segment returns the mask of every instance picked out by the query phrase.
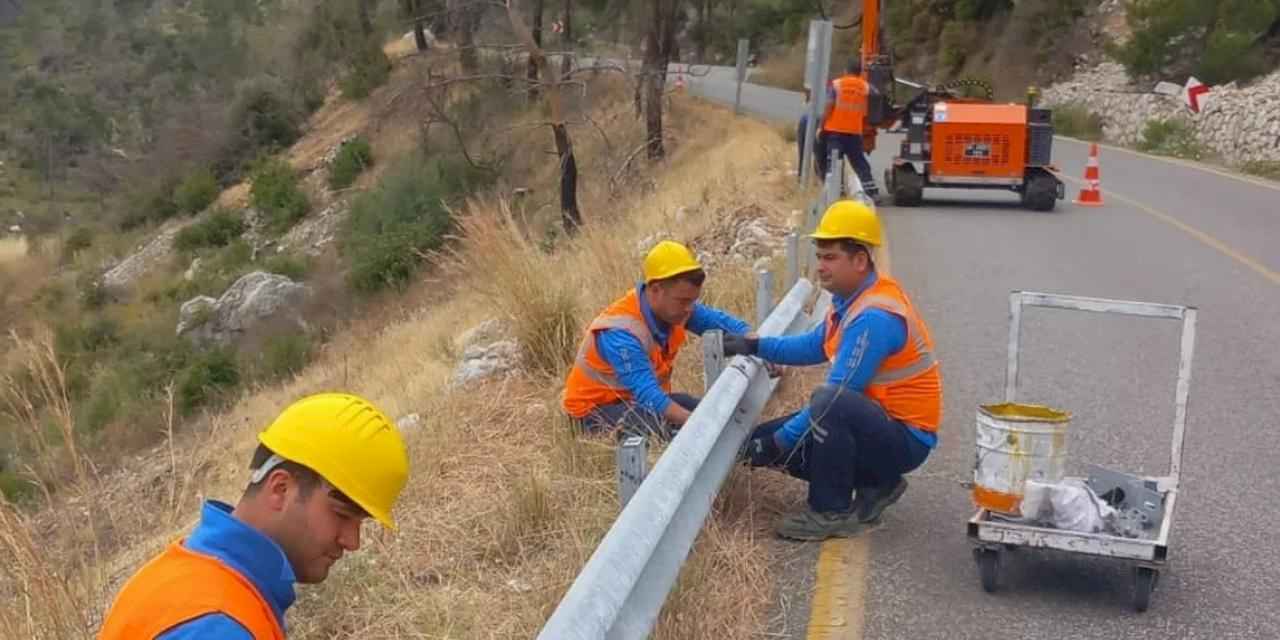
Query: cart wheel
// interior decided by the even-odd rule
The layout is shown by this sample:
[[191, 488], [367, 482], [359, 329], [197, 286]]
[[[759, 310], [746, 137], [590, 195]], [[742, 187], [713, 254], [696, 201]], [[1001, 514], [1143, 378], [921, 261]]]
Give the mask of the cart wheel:
[[999, 551], [995, 549], [985, 548], [975, 548], [973, 552], [979, 568], [983, 588], [985, 592], [990, 593], [995, 592], [997, 588], [999, 564]]
[[1155, 588], [1158, 576], [1158, 570], [1148, 567], [1135, 567], [1134, 572], [1134, 607], [1137, 612], [1145, 612], [1148, 608], [1150, 603], [1151, 595]]

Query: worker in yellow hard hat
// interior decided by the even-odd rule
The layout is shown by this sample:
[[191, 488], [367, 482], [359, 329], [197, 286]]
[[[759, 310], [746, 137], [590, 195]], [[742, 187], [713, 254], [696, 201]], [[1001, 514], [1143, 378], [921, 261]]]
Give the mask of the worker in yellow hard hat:
[[215, 500], [205, 501], [196, 529], [147, 563], [125, 583], [108, 613], [99, 637], [103, 640], [214, 638], [236, 640], [284, 639], [284, 614], [295, 600], [294, 584], [323, 582], [336, 561], [359, 548], [362, 522], [368, 517], [393, 530], [392, 508], [408, 478], [408, 460], [404, 443], [394, 423], [362, 397], [338, 393], [324, 393], [303, 398], [285, 409], [259, 436], [259, 445], [252, 457], [249, 484], [235, 507]]
[[832, 306], [826, 321], [807, 334], [782, 337], [725, 336], [725, 355], [752, 354], [770, 362], [788, 365], [833, 364], [825, 382], [812, 393], [807, 408], [758, 426], [746, 445], [750, 465], [776, 467], [809, 482], [807, 507], [780, 520], [776, 532], [783, 537], [806, 540], [856, 535], [865, 524], [873, 522], [907, 490], [904, 474], [920, 466], [936, 445], [942, 410], [942, 382], [930, 330], [909, 297], [895, 280], [877, 271], [872, 252], [882, 244], [882, 227], [874, 210], [862, 202], [844, 199], [829, 206], [812, 237], [816, 245], [817, 273], [823, 287], [832, 294]]
[[731, 314], [697, 303], [706, 274], [690, 248], [673, 241], [661, 241], [649, 251], [643, 262], [643, 281], [608, 306], [588, 325], [562, 396], [562, 409], [588, 433], [620, 428], [619, 434], [654, 435], [666, 439], [686, 421], [699, 400], [691, 395], [671, 392], [671, 378], [675, 361], [689, 331], [701, 335], [705, 330], [720, 329], [726, 333], [745, 334], [751, 329], [747, 323]]

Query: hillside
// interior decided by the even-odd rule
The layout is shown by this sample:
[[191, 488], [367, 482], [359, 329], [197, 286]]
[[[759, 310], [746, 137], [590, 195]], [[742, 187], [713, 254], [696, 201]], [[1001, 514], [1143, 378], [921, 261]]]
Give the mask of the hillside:
[[[74, 639], [89, 636], [121, 581], [149, 556], [191, 525], [200, 498], [236, 499], [246, 480], [245, 467], [258, 429], [290, 400], [313, 391], [342, 388], [366, 395], [393, 416], [407, 435], [413, 470], [394, 537], [368, 528], [363, 550], [346, 558], [323, 588], [307, 589], [290, 617], [292, 638], [349, 636], [526, 637], [533, 635], [617, 512], [610, 443], [575, 439], [558, 410], [559, 388], [581, 328], [599, 307], [634, 283], [638, 260], [651, 242], [668, 237], [689, 242], [712, 269], [705, 299], [746, 316], [755, 297], [751, 268], [758, 259], [780, 263], [780, 233], [806, 195], [793, 186], [790, 146], [776, 131], [674, 93], [667, 96], [664, 162], [636, 159], [647, 144], [624, 78], [605, 73], [586, 80], [568, 105], [580, 173], [579, 198], [585, 226], [570, 238], [559, 229], [556, 163], [544, 161], [552, 142], [541, 111], [497, 84], [435, 94], [433, 71], [457, 64], [452, 46], [415, 54], [411, 39], [396, 38], [384, 51], [392, 66], [386, 83], [355, 101], [334, 86], [291, 144], [215, 194], [204, 211], [149, 225], [113, 240], [127, 248], [113, 267], [140, 256], [138, 272], [90, 306], [78, 290], [101, 257], [101, 237], [64, 259], [70, 232], [34, 237], [35, 253], [22, 240], [0, 243], [0, 272], [13, 287], [46, 290], [51, 281], [67, 292], [49, 303], [53, 327], [20, 330], [6, 353], [8, 375], [0, 389], [9, 463], [0, 512], [0, 597], [34, 603], [27, 611], [0, 610], [0, 636]], [[762, 625], [772, 589], [763, 527], [796, 488], [743, 470], [732, 477], [661, 621], [658, 638], [751, 637]], [[215, 294], [248, 270], [278, 268], [313, 290], [316, 304], [301, 310], [310, 330], [237, 337], [231, 349], [196, 348], [174, 333], [178, 305], [190, 295]], [[261, 185], [278, 183], [269, 194], [299, 194], [309, 205], [287, 230], [273, 227]], [[366, 142], [368, 158], [349, 185], [334, 189], [330, 180], [355, 140]], [[683, 354], [676, 385], [701, 388], [698, 348]], [[417, 136], [432, 117], [483, 133], [459, 139], [450, 125]], [[479, 374], [464, 374], [474, 352], [497, 354]], [[391, 239], [430, 239], [430, 243], [389, 245]], [[362, 235], [366, 222], [393, 233]], [[784, 383], [784, 399], [798, 391]]]

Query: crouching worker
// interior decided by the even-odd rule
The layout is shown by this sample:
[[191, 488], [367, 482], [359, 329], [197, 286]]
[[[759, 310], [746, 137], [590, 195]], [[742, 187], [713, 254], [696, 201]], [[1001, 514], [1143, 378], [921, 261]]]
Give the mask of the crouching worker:
[[618, 437], [641, 435], [669, 439], [689, 417], [699, 399], [683, 393], [672, 393], [671, 377], [676, 359], [689, 331], [700, 336], [706, 330], [719, 329], [728, 334], [745, 334], [750, 328], [747, 323], [727, 313], [698, 303], [706, 273], [686, 245], [664, 240], [651, 249], [643, 261], [644, 281], [610, 304], [588, 325], [562, 396], [562, 408], [588, 434], [618, 430]]
[[826, 382], [812, 393], [809, 405], [797, 413], [759, 425], [746, 445], [750, 465], [775, 467], [808, 482], [808, 507], [785, 517], [777, 526], [778, 535], [804, 541], [856, 535], [865, 524], [873, 522], [908, 488], [904, 474], [920, 466], [936, 444], [941, 415], [942, 382], [929, 329], [900, 285], [886, 274], [877, 273], [871, 251], [881, 245], [882, 229], [874, 210], [859, 202], [847, 200], [834, 203], [825, 213], [814, 235], [820, 284], [832, 294], [832, 307], [825, 323], [806, 335], [779, 337], [725, 336], [725, 355], [753, 354], [768, 361], [791, 366], [833, 363]]
[[200, 521], [190, 536], [174, 543], [125, 582], [105, 619], [101, 640], [177, 640], [215, 638], [233, 640], [284, 640], [286, 611], [295, 600], [294, 583], [321, 583], [344, 553], [359, 549], [361, 524], [369, 516], [393, 530], [392, 508], [408, 478], [408, 459], [402, 438], [391, 420], [368, 402], [352, 395], [326, 393], [303, 398], [286, 409], [259, 437], [260, 443], [252, 458], [250, 483], [236, 506], [210, 500], [203, 505]]

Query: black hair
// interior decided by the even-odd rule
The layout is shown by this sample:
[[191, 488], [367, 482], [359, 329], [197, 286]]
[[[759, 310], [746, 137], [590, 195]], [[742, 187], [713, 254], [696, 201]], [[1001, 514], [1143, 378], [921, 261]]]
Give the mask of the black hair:
[[838, 248], [851, 257], [856, 256], [858, 252], [865, 252], [869, 263], [874, 267], [873, 257], [869, 246], [848, 238], [840, 238], [838, 239], [820, 239], [816, 240], [816, 246], [823, 249], [834, 248]]
[[860, 74], [862, 70], [862, 63], [859, 57], [856, 56], [851, 58], [846, 66], [847, 72], [851, 74]]
[[660, 284], [664, 286], [678, 282], [687, 282], [697, 287], [701, 287], [705, 281], [706, 277], [705, 271], [701, 269], [694, 270], [682, 273], [663, 279], [653, 281], [651, 284]]

